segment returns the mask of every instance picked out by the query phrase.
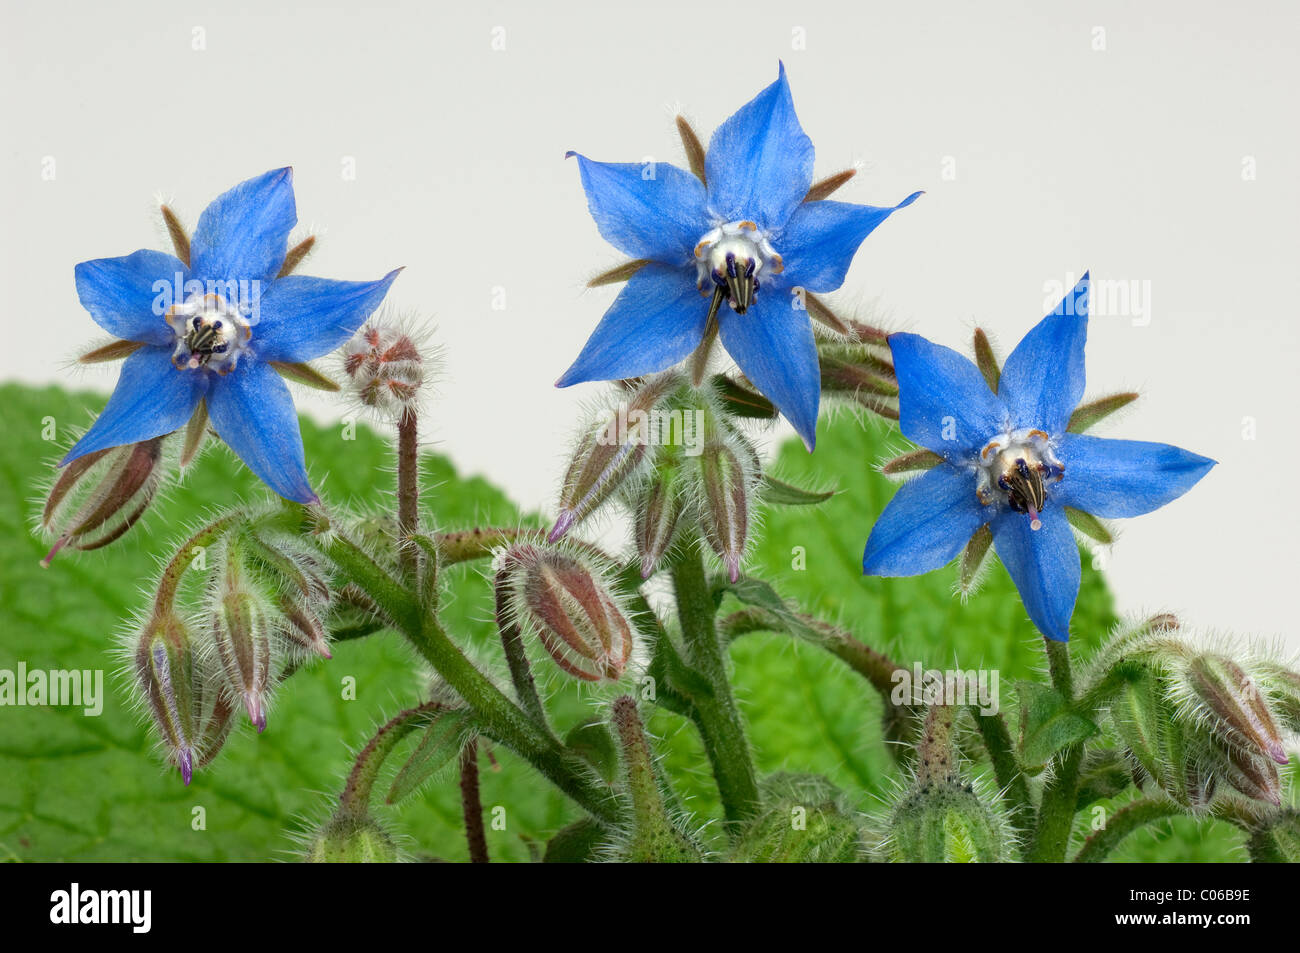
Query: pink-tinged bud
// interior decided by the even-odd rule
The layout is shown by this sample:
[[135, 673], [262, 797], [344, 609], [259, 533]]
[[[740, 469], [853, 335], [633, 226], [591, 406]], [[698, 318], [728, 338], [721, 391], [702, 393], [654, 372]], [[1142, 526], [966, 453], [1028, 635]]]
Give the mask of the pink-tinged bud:
[[189, 632], [178, 617], [170, 616], [149, 621], [136, 640], [133, 658], [134, 675], [170, 760], [179, 768], [186, 785], [191, 782], [198, 736], [196, 728], [195, 662]]
[[283, 618], [281, 630], [286, 639], [294, 645], [327, 659], [332, 659], [332, 654], [329, 645], [329, 638], [324, 623], [313, 607], [302, 601], [289, 597], [280, 599], [279, 608]]
[[548, 536], [548, 542], [557, 542], [573, 526], [584, 519], [610, 498], [629, 478], [640, 471], [649, 458], [653, 410], [658, 403], [680, 385], [681, 377], [671, 373], [656, 376], [637, 390], [630, 400], [597, 425], [582, 438], [567, 469], [559, 502], [559, 515]]
[[643, 578], [649, 578], [672, 543], [684, 506], [684, 494], [680, 469], [674, 465], [660, 467], [644, 490], [636, 504], [634, 529], [636, 546], [641, 562], [641, 574]]
[[400, 327], [379, 321], [373, 321], [365, 326], [343, 347], [343, 367], [351, 383], [351, 389], [365, 405], [383, 411], [395, 412], [403, 410], [415, 402], [425, 381], [425, 361], [419, 345], [412, 335]]
[[1220, 777], [1233, 788], [1249, 798], [1280, 806], [1282, 802], [1282, 788], [1279, 774], [1274, 764], [1265, 757], [1231, 744], [1217, 745], [1218, 762], [1216, 766]]
[[1252, 678], [1236, 663], [1222, 656], [1206, 654], [1196, 657], [1187, 665], [1184, 677], [1191, 696], [1207, 717], [1212, 731], [1226, 743], [1255, 750], [1282, 765], [1289, 762], [1279, 731], [1260, 691]]
[[213, 640], [229, 685], [242, 699], [249, 718], [261, 733], [266, 727], [266, 699], [271, 667], [271, 648], [265, 612], [252, 595], [244, 591], [231, 591], [223, 594], [213, 611]]
[[42, 514], [41, 528], [56, 540], [41, 564], [47, 567], [61, 549], [92, 550], [105, 546], [122, 536], [137, 522], [151, 504], [167, 473], [163, 464], [163, 437], [142, 442], [98, 451], [73, 460], [61, 473], [51, 489]]
[[501, 560], [502, 584], [509, 587], [509, 604], [517, 619], [526, 624], [560, 668], [572, 676], [586, 681], [619, 680], [631, 656], [634, 638], [631, 622], [615, 599], [604, 574], [567, 553], [547, 547], [520, 545], [509, 550]]
[[749, 537], [752, 499], [759, 476], [755, 459], [744, 445], [737, 448], [722, 440], [709, 440], [697, 461], [696, 470], [699, 482], [698, 499], [701, 527], [705, 539], [724, 564], [733, 583], [739, 579], [741, 563]]

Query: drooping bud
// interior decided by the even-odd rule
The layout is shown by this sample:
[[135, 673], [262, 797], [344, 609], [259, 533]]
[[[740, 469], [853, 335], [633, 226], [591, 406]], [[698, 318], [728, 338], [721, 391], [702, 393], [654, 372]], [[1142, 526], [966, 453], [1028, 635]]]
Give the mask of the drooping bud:
[[1280, 806], [1282, 802], [1282, 788], [1280, 776], [1275, 765], [1269, 758], [1231, 744], [1211, 743], [1212, 752], [1209, 770], [1214, 771], [1220, 779], [1248, 798]]
[[1266, 697], [1283, 728], [1294, 734], [1300, 734], [1300, 673], [1272, 660], [1266, 660], [1256, 665], [1253, 670], [1261, 691]]
[[244, 563], [243, 539], [231, 539], [227, 546], [219, 581], [210, 594], [210, 620], [212, 640], [229, 688], [243, 703], [250, 720], [260, 732], [266, 728], [266, 707], [272, 672], [272, 647], [268, 614], [262, 595], [254, 590]]
[[668, 462], [666, 454], [661, 457], [654, 473], [636, 501], [634, 516], [634, 531], [637, 550], [640, 557], [642, 578], [650, 578], [673, 541], [685, 505], [682, 468], [675, 462]]
[[136, 681], [169, 758], [179, 769], [186, 785], [190, 783], [195, 765], [199, 733], [196, 723], [195, 658], [188, 629], [178, 617], [170, 615], [149, 620], [135, 642], [133, 665]]
[[1176, 705], [1169, 697], [1161, 674], [1145, 667], [1125, 681], [1110, 705], [1110, 716], [1120, 738], [1144, 774], [1154, 780], [1159, 787], [1184, 806], [1198, 810], [1207, 806], [1212, 790], [1191, 749], [1188, 726], [1183, 723]]
[[657, 404], [683, 383], [681, 377], [673, 371], [654, 377], [637, 389], [630, 400], [592, 428], [580, 441], [566, 472], [559, 502], [559, 515], [548, 537], [549, 542], [555, 542], [609, 499], [630, 477], [639, 472], [648, 461], [654, 423], [652, 414]]
[[138, 521], [153, 501], [168, 472], [164, 462], [164, 438], [158, 437], [147, 441], [93, 452], [75, 460], [64, 469], [50, 490], [41, 518], [41, 529], [54, 537], [54, 545], [41, 564], [47, 566], [63, 547], [85, 551], [103, 547], [121, 537]]
[[612, 719], [622, 755], [627, 789], [632, 805], [632, 829], [621, 853], [623, 859], [631, 862], [682, 863], [698, 862], [702, 859], [699, 849], [676, 825], [667, 813], [656, 775], [653, 759], [635, 701], [629, 696], [622, 696], [614, 701]]
[[856, 815], [844, 802], [842, 792], [826, 779], [815, 775], [777, 774], [764, 780], [760, 791], [761, 811], [740, 833], [728, 859], [735, 862], [794, 863], [851, 863], [864, 860], [865, 846], [863, 832]]
[[339, 810], [311, 839], [304, 854], [303, 860], [312, 863], [391, 863], [399, 860], [399, 851], [396, 841], [372, 815]]
[[426, 369], [423, 353], [413, 335], [402, 327], [382, 320], [371, 320], [343, 347], [343, 365], [353, 393], [367, 406], [385, 412], [400, 412], [414, 404], [425, 381]]
[[1228, 744], [1255, 750], [1281, 765], [1289, 762], [1278, 728], [1258, 687], [1253, 680], [1238, 664], [1223, 656], [1205, 653], [1196, 657], [1179, 672], [1179, 693], [1198, 718], [1205, 721], [1215, 735]]
[[693, 468], [698, 484], [696, 493], [701, 529], [708, 544], [724, 563], [732, 583], [739, 579], [741, 562], [750, 537], [752, 501], [760, 476], [756, 455], [742, 436], [728, 428], [711, 437], [706, 443]]
[[522, 543], [506, 551], [500, 561], [499, 584], [508, 588], [508, 604], [515, 618], [536, 635], [552, 659], [567, 673], [584, 681], [619, 680], [631, 656], [634, 639], [632, 623], [615, 597], [605, 571], [559, 549]]

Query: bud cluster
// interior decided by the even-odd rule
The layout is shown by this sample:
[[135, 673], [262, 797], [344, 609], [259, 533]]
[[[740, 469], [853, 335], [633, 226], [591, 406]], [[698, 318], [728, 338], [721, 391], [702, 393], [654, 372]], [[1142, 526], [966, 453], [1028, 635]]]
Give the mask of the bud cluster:
[[129, 640], [129, 656], [137, 687], [168, 756], [189, 783], [193, 770], [209, 763], [222, 747], [232, 725], [234, 712], [242, 707], [259, 732], [265, 729], [270, 693], [289, 667], [316, 656], [330, 657], [325, 617], [330, 604], [330, 587], [321, 561], [296, 538], [286, 533], [227, 516], [202, 554], [205, 578], [188, 610], [176, 608], [181, 577], [187, 569], [198, 569], [188, 544], [164, 570], [151, 614]]
[[396, 416], [418, 402], [429, 372], [428, 356], [418, 334], [411, 329], [412, 320], [394, 320], [378, 316], [370, 320], [342, 349], [343, 368], [349, 382], [349, 390], [363, 405], [379, 412]]
[[1119, 629], [1094, 663], [1092, 679], [1109, 697], [1109, 716], [1130, 758], [1137, 784], [1151, 782], [1191, 811], [1208, 811], [1217, 796], [1238, 796], [1275, 805], [1282, 803], [1282, 782], [1276, 766], [1290, 763], [1283, 732], [1296, 730], [1290, 716], [1300, 702], [1300, 674], [1276, 660], [1246, 652], [1230, 658], [1223, 646], [1184, 636], [1173, 617], [1161, 616], [1136, 627]]

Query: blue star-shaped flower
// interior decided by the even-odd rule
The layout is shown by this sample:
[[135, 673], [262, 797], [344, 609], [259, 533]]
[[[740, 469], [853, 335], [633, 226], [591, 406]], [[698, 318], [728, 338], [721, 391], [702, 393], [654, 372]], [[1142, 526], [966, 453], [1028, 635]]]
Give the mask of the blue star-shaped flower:
[[630, 279], [557, 386], [634, 377], [662, 370], [688, 358], [704, 338], [710, 313], [715, 312], [722, 343], [745, 375], [778, 407], [812, 450], [820, 397], [820, 369], [809, 317], [795, 288], [817, 293], [837, 290], [861, 241], [894, 211], [915, 201], [920, 192], [887, 209], [826, 200], [804, 201], [812, 182], [814, 148], [797, 120], [783, 66], [776, 81], [727, 120], [713, 134], [705, 159], [704, 180], [669, 163], [601, 163], [577, 156], [590, 210], [602, 236], [626, 255], [649, 262]]
[[301, 363], [328, 353], [350, 338], [382, 301], [399, 269], [374, 282], [351, 282], [292, 275], [278, 277], [286, 257], [288, 236], [297, 220], [291, 170], [285, 167], [243, 182], [217, 198], [203, 211], [190, 244], [190, 263], [163, 252], [141, 250], [124, 257], [93, 260], [76, 265], [75, 278], [80, 301], [98, 325], [117, 337], [143, 345], [126, 359], [116, 387], [103, 412], [60, 463], [60, 467], [93, 451], [150, 439], [183, 427], [203, 400], [215, 431], [258, 477], [284, 498], [310, 503], [318, 499], [309, 485], [296, 412], [288, 389], [271, 363]]
[[1087, 273], [1059, 306], [1024, 337], [1005, 363], [995, 395], [977, 368], [961, 354], [912, 333], [889, 335], [899, 388], [900, 426], [905, 436], [943, 458], [934, 468], [901, 487], [871, 531], [864, 557], [864, 573], [883, 576], [909, 576], [925, 573], [950, 562], [977, 531], [990, 524], [996, 551], [1013, 579], [1033, 623], [1049, 638], [1065, 642], [1082, 575], [1078, 549], [1065, 514], [1066, 506], [1102, 518], [1134, 517], [1154, 510], [1186, 493], [1216, 462], [1166, 444], [1100, 438], [1067, 431], [1068, 423], [1084, 392], [1089, 279]]

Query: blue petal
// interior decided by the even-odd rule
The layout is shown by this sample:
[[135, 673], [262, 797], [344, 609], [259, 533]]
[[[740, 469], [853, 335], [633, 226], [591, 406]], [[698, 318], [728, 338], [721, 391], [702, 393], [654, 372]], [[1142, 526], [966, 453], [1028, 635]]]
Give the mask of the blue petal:
[[821, 385], [819, 361], [810, 321], [806, 311], [794, 308], [794, 298], [773, 294], [774, 288], [764, 285], [764, 295], [753, 302], [744, 314], [737, 314], [725, 305], [719, 312], [720, 337], [723, 345], [745, 375], [779, 410], [794, 427], [811, 453], [815, 444]]
[[780, 230], [806, 195], [812, 181], [814, 150], [811, 141], [801, 128], [795, 112], [783, 64], [777, 80], [725, 121], [713, 134], [706, 156], [709, 208], [725, 221], [751, 220], [767, 230]]
[[129, 356], [122, 366], [118, 383], [105, 408], [91, 427], [60, 462], [59, 467], [94, 451], [135, 443], [172, 432], [187, 423], [207, 386], [208, 376], [205, 372], [179, 370], [172, 364], [170, 349], [147, 345]]
[[[602, 237], [630, 257], [659, 261], [669, 264], [685, 264], [691, 260], [695, 245], [711, 227], [707, 217], [705, 188], [697, 177], [668, 163], [601, 163], [571, 152], [577, 158], [590, 212]], [[646, 170], [652, 170], [653, 178], [646, 178]]]
[[993, 437], [1005, 431], [1008, 421], [1007, 409], [992, 392], [974, 364], [956, 351], [909, 333], [896, 333], [888, 336], [899, 388], [900, 428], [909, 439], [956, 463], [970, 460]]
[[1102, 517], [1119, 518], [1138, 516], [1150, 512], [1183, 495], [1216, 464], [1213, 460], [1167, 444], [1102, 438], [1088, 435], [1067, 434], [1059, 440], [1059, 455], [1065, 467], [1065, 477], [1052, 493], [1053, 501]]
[[237, 185], [214, 200], [201, 215], [191, 241], [191, 269], [196, 277], [205, 280], [256, 280], [268, 282], [275, 278], [285, 259], [288, 235], [297, 221], [291, 168], [283, 168], [268, 172]]
[[241, 361], [229, 375], [214, 379], [208, 399], [208, 409], [213, 427], [223, 440], [258, 477], [280, 496], [303, 503], [315, 502], [317, 497], [310, 487], [305, 468], [304, 452], [296, 411], [288, 388], [272, 368], [261, 361]]
[[[86, 261], [75, 266], [75, 283], [80, 301], [98, 325], [118, 338], [160, 346], [170, 346], [176, 336], [165, 320], [166, 311], [175, 301], [178, 274], [182, 298], [184, 293], [184, 282], [189, 279], [189, 270], [180, 260], [169, 254], [148, 250], [141, 250], [127, 256]], [[165, 282], [165, 288], [157, 285]]]
[[911, 576], [926, 573], [944, 565], [957, 556], [973, 534], [987, 521], [990, 512], [978, 503], [973, 472], [943, 464], [902, 485], [873, 527], [864, 552], [863, 570], [866, 574], [884, 576]]
[[1028, 516], [1004, 508], [992, 522], [995, 549], [1015, 584], [1031, 620], [1044, 635], [1056, 641], [1068, 641], [1070, 621], [1080, 586], [1081, 568], [1077, 544], [1063, 512], [1058, 506], [1044, 510], [1040, 515], [1041, 529], [1032, 531]]
[[557, 388], [597, 380], [618, 380], [664, 370], [686, 358], [702, 341], [710, 301], [697, 290], [693, 268], [653, 263], [644, 267], [629, 280], [586, 343], [578, 358], [557, 382]]
[[776, 247], [783, 257], [785, 272], [789, 281], [816, 293], [833, 291], [843, 283], [848, 268], [861, 242], [893, 212], [909, 205], [923, 193], [917, 191], [892, 208], [883, 208], [832, 201], [818, 201], [801, 204], [793, 213]]
[[1089, 275], [1085, 274], [1057, 308], [1026, 335], [1008, 358], [1000, 376], [999, 393], [1008, 407], [1017, 426], [1041, 429], [1053, 435], [1064, 433], [1072, 412], [1083, 396], [1085, 385], [1084, 349], [1087, 336]]
[[260, 359], [269, 361], [302, 362], [327, 354], [351, 338], [368, 317], [378, 308], [401, 269], [396, 269], [381, 279], [371, 282], [355, 282], [291, 275], [273, 281], [260, 297], [258, 321], [253, 330], [252, 343]]

